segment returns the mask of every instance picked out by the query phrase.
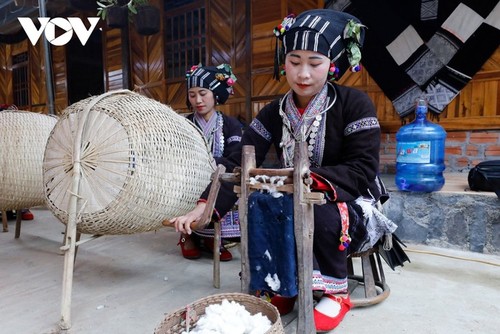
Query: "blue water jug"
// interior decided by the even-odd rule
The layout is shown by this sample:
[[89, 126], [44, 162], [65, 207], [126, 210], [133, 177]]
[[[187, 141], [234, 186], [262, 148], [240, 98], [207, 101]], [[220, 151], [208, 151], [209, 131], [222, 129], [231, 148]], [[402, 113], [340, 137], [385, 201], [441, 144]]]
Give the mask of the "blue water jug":
[[405, 191], [426, 192], [438, 191], [443, 187], [445, 182], [443, 174], [445, 167], [444, 161], [446, 133], [442, 126], [433, 123], [427, 120], [427, 103], [425, 99], [418, 99], [416, 109], [416, 119], [409, 124], [401, 127], [396, 135], [397, 146], [396, 149], [396, 171], [395, 182], [399, 190]]

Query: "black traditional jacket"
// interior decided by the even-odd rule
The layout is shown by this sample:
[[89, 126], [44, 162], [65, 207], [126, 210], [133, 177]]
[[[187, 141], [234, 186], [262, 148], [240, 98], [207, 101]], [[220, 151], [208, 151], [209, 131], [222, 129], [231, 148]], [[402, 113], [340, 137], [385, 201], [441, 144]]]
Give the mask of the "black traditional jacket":
[[[310, 167], [311, 171], [332, 187], [332, 200], [344, 202], [352, 201], [361, 196], [371, 197], [377, 200], [380, 196], [380, 191], [376, 181], [379, 167], [380, 128], [376, 115], [375, 107], [367, 95], [359, 90], [348, 87], [336, 85], [330, 85], [328, 93], [331, 100], [336, 97], [335, 103], [326, 111], [325, 141], [323, 159], [319, 167]], [[265, 106], [244, 132], [241, 145], [254, 145], [256, 155], [256, 165], [260, 166], [264, 161], [269, 149], [273, 144], [279, 159], [282, 153], [280, 143], [282, 138], [283, 124], [279, 111], [280, 107], [280, 100], [278, 99]], [[231, 208], [236, 199], [231, 187], [221, 187], [215, 208], [222, 214]], [[229, 171], [241, 164], [241, 151], [230, 155], [225, 166]], [[205, 199], [208, 192], [204, 192]]]

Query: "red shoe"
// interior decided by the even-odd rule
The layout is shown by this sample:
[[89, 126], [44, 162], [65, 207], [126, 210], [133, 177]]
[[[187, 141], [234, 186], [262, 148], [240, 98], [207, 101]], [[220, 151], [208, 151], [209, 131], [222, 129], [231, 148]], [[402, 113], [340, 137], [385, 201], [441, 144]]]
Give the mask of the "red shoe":
[[285, 315], [293, 311], [295, 303], [297, 296], [293, 297], [286, 297], [278, 295], [274, 295], [270, 300], [271, 304], [273, 304], [278, 310], [280, 315]]
[[22, 216], [22, 220], [32, 220], [34, 219], [34, 215], [28, 210], [27, 211], [22, 213], [21, 218]]
[[[227, 261], [231, 261], [233, 257], [229, 250], [227, 250], [222, 244], [220, 247], [220, 261], [227, 262]], [[213, 254], [214, 244], [214, 239], [212, 238], [204, 238], [204, 243], [207, 249]]]
[[323, 298], [328, 298], [337, 303], [340, 304], [340, 309], [338, 314], [334, 317], [330, 317], [320, 312], [315, 308], [314, 311], [314, 319], [317, 333], [323, 333], [328, 332], [336, 328], [344, 318], [345, 314], [349, 311], [352, 306], [349, 297], [340, 297], [328, 294], [325, 294]]
[[[189, 235], [185, 235], [181, 234], [181, 236], [177, 245], [180, 245], [182, 254], [184, 258], [189, 259], [197, 259], [201, 257], [201, 252], [191, 239]], [[189, 246], [194, 248], [188, 248], [190, 249], [185, 248], [185, 244], [189, 241]]]

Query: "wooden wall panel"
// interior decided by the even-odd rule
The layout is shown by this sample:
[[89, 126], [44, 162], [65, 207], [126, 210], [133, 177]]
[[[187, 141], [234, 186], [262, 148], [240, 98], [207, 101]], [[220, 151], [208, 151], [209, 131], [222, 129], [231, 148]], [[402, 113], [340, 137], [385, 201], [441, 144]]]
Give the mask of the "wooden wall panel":
[[232, 18], [234, 1], [220, 0], [211, 1], [208, 10], [207, 21], [209, 25], [209, 29], [208, 30], [210, 38], [209, 53], [210, 64], [216, 65], [224, 63], [232, 64], [232, 60], [233, 47], [235, 43], [232, 28], [233, 30], [233, 25], [237, 20], [241, 20], [241, 18]]
[[159, 37], [155, 35], [151, 36], [142, 36], [136, 33], [131, 33], [131, 60], [132, 82], [132, 86], [134, 90], [144, 95], [155, 99], [162, 102], [166, 102], [165, 90], [164, 69], [163, 46]]
[[251, 48], [252, 52], [252, 75], [254, 75], [256, 70], [263, 69], [268, 71], [272, 68], [273, 64], [275, 45], [275, 39], [272, 31], [286, 14], [286, 8], [283, 8], [281, 1], [256, 0], [252, 0], [251, 15], [251, 28], [252, 44]]
[[210, 65], [218, 65], [224, 63], [230, 64], [237, 80], [233, 87], [234, 93], [223, 106], [218, 106], [218, 109], [223, 111], [229, 115], [245, 121], [247, 117], [245, 110], [246, 101], [249, 97], [248, 90], [250, 86], [248, 73], [249, 65], [249, 56], [247, 52], [247, 41], [246, 36], [247, 32], [246, 17], [246, 1], [234, 0], [215, 0], [208, 2], [207, 11], [207, 17], [209, 40], [207, 50], [210, 61]]
[[54, 86], [54, 108], [56, 114], [61, 114], [68, 105], [68, 91], [67, 74], [66, 51], [65, 47], [52, 47], [52, 54], [53, 63], [52, 67]]
[[30, 69], [29, 67], [30, 83], [30, 91], [32, 109], [34, 107], [45, 108], [48, 113], [47, 99], [46, 88], [45, 65], [44, 47], [42, 43], [38, 42], [34, 47], [30, 45], [29, 49]]
[[12, 77], [11, 64], [10, 57], [11, 49], [10, 45], [6, 44], [0, 44], [0, 104], [9, 104], [9, 105], [13, 103], [12, 84]]
[[233, 58], [232, 62], [233, 70], [238, 79], [237, 83], [234, 88], [235, 93], [230, 102], [232, 107], [230, 114], [238, 119], [245, 124], [249, 124], [252, 118], [251, 113], [251, 98], [250, 94], [251, 90], [251, 39], [249, 33], [249, 27], [251, 23], [250, 10], [250, 6], [249, 1], [233, 1], [234, 4], [232, 17], [234, 17], [232, 29], [233, 37]]
[[173, 109], [182, 112], [187, 112], [186, 99], [187, 94], [186, 91], [186, 85], [184, 81], [180, 82], [168, 83], [167, 88], [167, 101], [166, 103], [170, 105]]
[[279, 82], [273, 79], [274, 63], [274, 56], [276, 44], [276, 38], [273, 33], [273, 29], [279, 24], [286, 15], [293, 13], [297, 15], [306, 10], [318, 8], [323, 8], [323, 1], [303, 0], [287, 1], [252, 0], [252, 9], [251, 14], [252, 22], [251, 26], [252, 46], [252, 68], [251, 75], [252, 85], [251, 89], [252, 95], [252, 113], [255, 117], [255, 108], [259, 107], [287, 92], [289, 88], [285, 78], [281, 78]]
[[[250, 68], [250, 62], [249, 51], [251, 51], [250, 45], [247, 43], [251, 40], [247, 34], [249, 31], [250, 18], [247, 18], [247, 14], [250, 10], [244, 1], [235, 1], [233, 9], [233, 21], [232, 28], [234, 44], [233, 50], [234, 71], [237, 75], [241, 73], [247, 75]], [[238, 75], [239, 79], [242, 75]]]
[[123, 88], [123, 78], [121, 41], [121, 29], [105, 29], [103, 32], [103, 40], [104, 66], [103, 66], [105, 74], [104, 86], [106, 91], [114, 90]]
[[11, 57], [15, 55], [17, 55], [20, 53], [29, 51], [28, 50], [29, 44], [27, 39], [19, 43], [13, 44], [12, 43], [11, 51], [10, 55], [7, 56]]
[[318, 0], [302, 0], [300, 1], [283, 1], [287, 4], [285, 15], [283, 15], [283, 17], [289, 14], [289, 13], [293, 13], [297, 15], [303, 12], [304, 11], [311, 9], [320, 8], [324, 8], [324, 1]]
[[[133, 27], [130, 30], [130, 49], [132, 86], [134, 91], [164, 103], [167, 102], [166, 92], [165, 71], [164, 49], [163, 38], [163, 16], [162, 14], [160, 20], [161, 24], [160, 31], [154, 35], [146, 36], [138, 34]], [[158, 9], [163, 7], [162, 3], [158, 0], [150, 0], [150, 4], [156, 6]]]

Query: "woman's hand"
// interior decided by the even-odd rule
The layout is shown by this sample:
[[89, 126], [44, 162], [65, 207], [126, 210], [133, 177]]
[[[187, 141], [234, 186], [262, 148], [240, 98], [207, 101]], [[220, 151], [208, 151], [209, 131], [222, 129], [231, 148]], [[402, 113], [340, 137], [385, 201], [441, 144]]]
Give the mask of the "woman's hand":
[[194, 222], [193, 228], [196, 229], [197, 225], [199, 224], [206, 207], [206, 202], [199, 201], [193, 210], [189, 212], [185, 215], [177, 217], [170, 219], [170, 224], [174, 224], [176, 231], [186, 234], [191, 234], [192, 232], [191, 226]]

